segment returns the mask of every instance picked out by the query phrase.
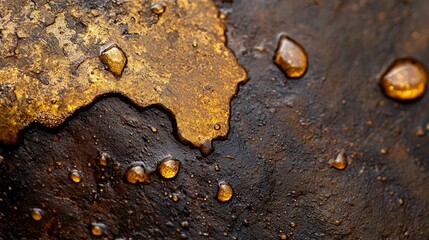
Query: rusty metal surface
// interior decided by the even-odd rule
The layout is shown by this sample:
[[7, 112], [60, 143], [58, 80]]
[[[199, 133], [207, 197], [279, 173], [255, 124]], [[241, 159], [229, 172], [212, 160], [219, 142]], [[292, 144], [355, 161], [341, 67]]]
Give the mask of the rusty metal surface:
[[[0, 19], [2, 35], [0, 49], [0, 141], [7, 143], [16, 143], [18, 132], [31, 123], [37, 122], [49, 127], [54, 127], [59, 125], [76, 110], [91, 103], [95, 98], [107, 93], [120, 93], [141, 107], [160, 105], [172, 113], [176, 120], [179, 137], [208, 152], [212, 139], [226, 136], [228, 129], [230, 99], [235, 94], [238, 84], [246, 79], [246, 73], [237, 63], [232, 53], [225, 45], [224, 27], [220, 19], [214, 2], [210, 0], [186, 1], [163, 1], [164, 12], [152, 13], [151, 2], [138, 0], [117, 2], [109, 1], [77, 1], [69, 2], [64, 0], [53, 3], [11, 0], [2, 2], [0, 6]], [[219, 129], [215, 129], [216, 123]]]
[[[221, 11], [228, 13], [228, 45], [235, 53], [239, 61], [249, 72], [250, 81], [241, 87], [231, 106], [230, 132], [226, 141], [214, 141], [214, 152], [203, 158], [199, 151], [181, 143], [177, 138], [176, 122], [170, 114], [157, 108], [141, 109], [119, 95], [110, 95], [79, 111], [58, 128], [50, 129], [33, 126], [26, 131], [19, 146], [1, 146], [0, 177], [0, 237], [4, 239], [91, 239], [91, 224], [99, 223], [106, 227], [104, 236], [113, 239], [280, 239], [283, 234], [289, 239], [429, 239], [429, 172], [429, 129], [429, 97], [427, 93], [417, 101], [402, 103], [387, 98], [378, 86], [380, 77], [396, 59], [411, 57], [418, 60], [427, 69], [429, 65], [429, 52], [427, 42], [429, 35], [428, 20], [429, 4], [424, 1], [323, 1], [236, 0], [219, 4]], [[273, 61], [279, 33], [286, 33], [304, 47], [309, 59], [307, 73], [300, 79], [288, 80]], [[141, 185], [128, 184], [124, 176], [129, 164], [143, 160], [152, 173], [148, 181]], [[181, 169], [173, 180], [164, 180], [154, 172], [159, 162], [168, 154], [181, 161]], [[222, 181], [230, 182], [235, 194], [229, 202], [221, 203], [216, 200], [218, 185]], [[348, 155], [349, 165], [343, 170], [336, 170], [327, 163], [342, 150]], [[98, 156], [104, 152], [112, 156], [108, 167], [98, 166]], [[81, 170], [82, 180], [78, 185], [68, 178], [71, 169]], [[43, 212], [42, 221], [34, 221], [31, 216], [30, 208], [40, 208]]]

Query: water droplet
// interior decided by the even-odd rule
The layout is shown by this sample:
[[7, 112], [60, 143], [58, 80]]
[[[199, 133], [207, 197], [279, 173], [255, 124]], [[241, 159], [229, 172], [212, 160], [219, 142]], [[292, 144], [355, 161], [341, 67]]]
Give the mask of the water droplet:
[[78, 183], [80, 183], [82, 178], [81, 173], [77, 170], [72, 170], [70, 173], [70, 178], [73, 182]]
[[149, 175], [147, 171], [145, 169], [143, 165], [143, 163], [136, 162], [136, 163], [131, 164], [126, 173], [126, 178], [128, 182], [134, 184], [138, 183], [142, 183], [146, 181], [148, 179]]
[[192, 43], [192, 45], [194, 48], [198, 47], [198, 43], [197, 40], [194, 39]]
[[161, 162], [158, 167], [158, 171], [160, 175], [164, 178], [169, 179], [174, 178], [177, 174], [180, 168], [180, 161], [179, 161], [170, 157], [168, 157], [161, 161]]
[[99, 165], [103, 167], [107, 166], [110, 158], [110, 155], [106, 153], [101, 153], [100, 157], [99, 158]]
[[217, 198], [220, 202], [226, 202], [230, 200], [232, 198], [233, 194], [233, 189], [231, 185], [228, 183], [223, 181], [219, 183]]
[[307, 69], [308, 63], [308, 58], [306, 53], [303, 47], [298, 43], [294, 40], [286, 36], [280, 36], [278, 47], [275, 54], [275, 62], [284, 72], [289, 78], [297, 78], [302, 77], [305, 73]]
[[31, 210], [31, 214], [32, 218], [36, 221], [40, 221], [43, 217], [43, 211], [39, 208], [34, 208], [32, 209]]
[[101, 236], [105, 233], [107, 228], [106, 227], [104, 224], [100, 223], [92, 223], [91, 232], [94, 236]]
[[155, 3], [157, 4], [153, 4], [151, 7], [151, 11], [156, 14], [159, 15], [163, 14], [164, 13], [166, 8], [165, 5], [164, 5], [160, 3]]
[[125, 53], [119, 47], [115, 45], [111, 45], [101, 52], [100, 57], [99, 55], [100, 60], [109, 70], [111, 72], [117, 77], [120, 77], [126, 64], [127, 60]]
[[155, 133], [159, 132], [158, 131], [157, 128], [153, 127], [150, 127], [152, 132]]
[[215, 131], [216, 130], [220, 130], [221, 129], [221, 125], [218, 123], [217, 122], [214, 126]]
[[407, 100], [414, 100], [421, 97], [424, 93], [426, 88], [427, 82], [427, 73], [422, 64], [414, 60], [408, 59], [402, 59], [394, 62], [388, 69], [385, 74], [381, 77], [380, 82], [380, 86], [384, 93], [389, 97], [393, 99], [406, 101]]
[[179, 199], [179, 195], [177, 193], [173, 193], [175, 194], [172, 194], [171, 199], [174, 201], [172, 202], [177, 202], [181, 199]]
[[342, 170], [346, 168], [348, 164], [347, 157], [346, 153], [342, 150], [337, 156], [335, 159], [330, 159], [328, 163], [330, 164], [330, 166], [335, 168], [339, 170]]

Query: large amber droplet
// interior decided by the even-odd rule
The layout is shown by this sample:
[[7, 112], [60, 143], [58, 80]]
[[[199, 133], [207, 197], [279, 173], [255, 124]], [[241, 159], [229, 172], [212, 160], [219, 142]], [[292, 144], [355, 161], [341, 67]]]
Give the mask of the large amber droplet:
[[407, 59], [402, 59], [396, 61], [391, 65], [383, 76], [380, 80], [380, 86], [384, 93], [389, 97], [393, 99], [406, 101], [410, 100], [414, 100], [422, 96], [426, 90], [427, 80], [427, 73], [423, 65], [415, 60]]
[[128, 182], [134, 184], [138, 183], [142, 183], [146, 181], [148, 179], [149, 175], [147, 171], [145, 169], [142, 163], [133, 163], [128, 169], [126, 174], [126, 178]]
[[82, 179], [82, 177], [80, 171], [76, 170], [73, 170], [71, 171], [69, 176], [72, 181], [76, 183], [80, 183]]
[[307, 69], [308, 63], [308, 58], [306, 53], [303, 47], [298, 43], [294, 40], [286, 36], [281, 36], [279, 40], [278, 48], [277, 48], [274, 59], [276, 64], [278, 65], [289, 78], [297, 78], [302, 77], [305, 73]]
[[117, 77], [120, 77], [126, 64], [127, 60], [125, 53], [118, 46], [114, 45], [109, 47], [105, 50], [101, 52], [100, 56], [100, 60], [109, 70], [111, 72]]
[[225, 182], [221, 182], [220, 181], [218, 190], [217, 199], [221, 202], [226, 202], [230, 200], [232, 198], [233, 194], [233, 189], [231, 185], [229, 183]]
[[170, 179], [175, 177], [179, 171], [180, 167], [180, 163], [178, 160], [170, 158], [165, 158], [167, 159], [162, 160], [158, 167], [158, 171], [159, 173], [163, 178]]
[[343, 170], [344, 169], [348, 166], [348, 162], [347, 155], [343, 150], [341, 151], [340, 151], [335, 159], [332, 159], [328, 162], [330, 166], [339, 170]]

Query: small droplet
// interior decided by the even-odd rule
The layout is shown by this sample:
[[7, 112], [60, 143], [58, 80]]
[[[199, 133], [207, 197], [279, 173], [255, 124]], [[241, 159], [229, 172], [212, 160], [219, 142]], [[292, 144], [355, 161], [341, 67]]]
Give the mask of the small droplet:
[[214, 171], [220, 171], [220, 166], [217, 164], [216, 164], [214, 169], [216, 170]]
[[284, 234], [282, 234], [280, 238], [282, 240], [286, 240], [287, 238], [288, 237]]
[[189, 226], [189, 222], [187, 221], [182, 221], [184, 222], [180, 222], [182, 223], [180, 224], [182, 228], [183, 228], [187, 229]]
[[80, 183], [82, 179], [81, 173], [77, 170], [73, 170], [69, 173], [71, 174], [69, 175], [71, 180], [76, 183]]
[[198, 43], [197, 40], [194, 39], [192, 43], [192, 45], [194, 48], [198, 47]]
[[155, 133], [159, 132], [158, 131], [157, 128], [153, 127], [150, 127], [152, 132]]
[[233, 189], [231, 185], [229, 183], [225, 182], [220, 182], [219, 184], [217, 198], [220, 202], [226, 202], [230, 200], [232, 198], [233, 194]]
[[220, 130], [221, 129], [221, 125], [218, 123], [217, 122], [214, 126], [215, 131], [216, 130]]
[[401, 206], [404, 205], [405, 202], [404, 199], [400, 198], [398, 201]]
[[161, 162], [158, 167], [158, 171], [159, 173], [163, 178], [170, 179], [175, 177], [179, 171], [180, 167], [180, 161], [168, 157], [161, 161]]
[[174, 201], [172, 202], [177, 202], [181, 199], [179, 199], [179, 195], [175, 193], [173, 195], [172, 193], [171, 199]]
[[43, 217], [43, 211], [39, 208], [34, 208], [32, 209], [31, 210], [31, 214], [32, 218], [36, 221], [40, 221]]
[[159, 15], [163, 14], [164, 13], [166, 8], [165, 5], [164, 5], [160, 3], [155, 3], [157, 4], [153, 4], [151, 7], [151, 11], [156, 14]]
[[339, 226], [341, 223], [341, 221], [339, 220], [335, 220], [335, 225]]
[[298, 225], [294, 222], [291, 222], [290, 225], [293, 229], [294, 228]]
[[416, 132], [416, 136], [421, 137], [425, 135], [425, 133], [422, 127], [418, 127]]
[[275, 62], [284, 72], [289, 78], [297, 78], [302, 77], [305, 73], [307, 69], [308, 63], [308, 58], [306, 52], [302, 46], [292, 39], [286, 36], [280, 36], [278, 47], [275, 54]]
[[114, 45], [113, 45], [102, 51], [99, 57], [101, 62], [109, 69], [109, 71], [113, 73], [116, 77], [120, 77], [126, 64], [127, 60], [127, 58], [124, 52], [118, 46]]
[[340, 151], [340, 152], [335, 159], [330, 159], [328, 163], [330, 164], [330, 166], [335, 168], [339, 170], [342, 170], [346, 168], [348, 164], [347, 157], [346, 153], [344, 151]]
[[393, 99], [406, 101], [409, 100], [414, 100], [421, 97], [424, 93], [426, 89], [427, 81], [427, 73], [423, 65], [415, 60], [407, 59], [402, 59], [394, 62], [388, 69], [385, 74], [381, 77], [380, 82], [380, 86], [384, 93], [389, 97]]
[[109, 154], [105, 153], [101, 153], [100, 157], [99, 158], [99, 165], [103, 167], [107, 166], [110, 158]]
[[106, 229], [106, 226], [104, 224], [100, 223], [92, 223], [91, 226], [92, 224], [91, 231], [92, 235], [97, 236], [101, 236], [105, 233]]
[[137, 163], [133, 163], [128, 169], [126, 174], [126, 178], [128, 182], [134, 184], [138, 183], [142, 183], [146, 181], [148, 179], [149, 175], [147, 171], [145, 169], [142, 163], [136, 162]]

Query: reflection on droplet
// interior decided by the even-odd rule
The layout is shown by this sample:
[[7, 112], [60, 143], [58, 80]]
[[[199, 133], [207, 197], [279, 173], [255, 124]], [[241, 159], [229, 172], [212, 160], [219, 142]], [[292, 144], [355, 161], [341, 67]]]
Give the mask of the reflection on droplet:
[[307, 69], [308, 63], [308, 58], [306, 52], [302, 46], [292, 39], [286, 36], [281, 36], [279, 40], [278, 47], [276, 51], [274, 60], [276, 64], [280, 67], [289, 78], [297, 78], [302, 77], [305, 73]]
[[165, 5], [158, 3], [154, 4], [151, 7], [151, 11], [156, 14], [159, 15], [160, 15], [165, 12]]
[[330, 166], [335, 168], [339, 170], [342, 170], [346, 168], [348, 164], [347, 157], [346, 153], [342, 150], [337, 156], [335, 159], [330, 159], [328, 163], [330, 164]]
[[214, 126], [215, 131], [216, 130], [220, 130], [221, 129], [221, 125], [218, 123], [217, 122]]
[[132, 164], [131, 164], [126, 173], [126, 178], [128, 182], [134, 184], [138, 183], [142, 183], [146, 181], [148, 179], [149, 175], [147, 171], [145, 169], [142, 163], [137, 162]]
[[116, 77], [120, 77], [126, 64], [127, 60], [127, 58], [124, 52], [118, 46], [114, 45], [113, 45], [102, 51], [99, 57], [101, 62], [109, 69], [109, 71], [113, 73]]
[[94, 236], [101, 236], [105, 233], [106, 229], [107, 229], [105, 225], [101, 223], [92, 223], [91, 232]]
[[34, 208], [32, 209], [31, 210], [31, 214], [32, 218], [36, 221], [40, 221], [43, 217], [43, 211], [39, 208]]
[[409, 100], [414, 100], [421, 97], [424, 93], [426, 89], [427, 81], [427, 73], [423, 65], [415, 60], [407, 59], [402, 59], [394, 62], [388, 69], [385, 74], [381, 77], [380, 82], [380, 86], [384, 93], [389, 97], [393, 99], [406, 101]]
[[70, 173], [70, 178], [73, 182], [78, 183], [80, 183], [82, 178], [81, 173], [77, 170], [72, 170]]
[[103, 167], [107, 166], [108, 164], [108, 162], [110, 158], [109, 154], [103, 152], [103, 154], [102, 152], [99, 158], [99, 165]]
[[174, 178], [177, 174], [180, 168], [180, 161], [179, 161], [170, 157], [168, 157], [161, 161], [161, 162], [158, 167], [158, 171], [160, 175], [164, 178], [169, 179]]
[[231, 185], [228, 183], [223, 181], [219, 183], [217, 198], [220, 202], [226, 202], [230, 200], [232, 198], [233, 194], [233, 189]]

